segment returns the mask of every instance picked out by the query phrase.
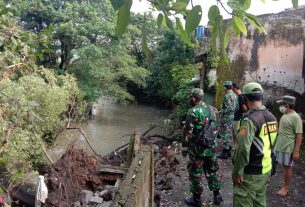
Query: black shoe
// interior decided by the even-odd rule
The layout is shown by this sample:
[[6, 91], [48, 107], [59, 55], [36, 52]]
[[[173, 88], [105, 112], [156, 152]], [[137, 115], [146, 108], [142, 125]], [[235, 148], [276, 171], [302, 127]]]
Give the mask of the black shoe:
[[231, 152], [232, 151], [229, 151], [228, 156], [228, 158], [231, 158], [232, 157]]
[[185, 198], [185, 203], [191, 206], [197, 207], [201, 207], [202, 205], [200, 197], [199, 198], [195, 196], [191, 196], [193, 197], [189, 197]]
[[215, 205], [219, 205], [223, 200], [222, 196], [219, 194], [218, 195], [214, 195], [213, 201]]
[[228, 158], [230, 154], [229, 152], [231, 152], [227, 149], [223, 149], [222, 152], [217, 155], [217, 158], [222, 159], [228, 159]]
[[228, 150], [228, 157], [232, 157], [232, 148], [231, 146]]

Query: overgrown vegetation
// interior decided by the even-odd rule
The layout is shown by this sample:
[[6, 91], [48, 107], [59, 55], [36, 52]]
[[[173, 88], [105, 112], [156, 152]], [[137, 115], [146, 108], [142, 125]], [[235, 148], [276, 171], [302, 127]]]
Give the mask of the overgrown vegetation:
[[[68, 73], [74, 75], [77, 79], [78, 84], [84, 95], [85, 100], [90, 102], [97, 101], [101, 95], [108, 96], [119, 102], [129, 102], [135, 100], [128, 90], [128, 84], [132, 84], [137, 88], [144, 87], [146, 78], [149, 73], [145, 68], [139, 66], [136, 62], [141, 62], [143, 54], [139, 49], [138, 31], [142, 26], [141, 21], [135, 21], [136, 25], [130, 25], [130, 28], [124, 37], [119, 40], [114, 36], [116, 23], [115, 14], [109, 1], [99, 1], [95, 0], [91, 1], [83, 0], [77, 1], [69, 0], [41, 1], [43, 0], [26, 1], [12, 0], [10, 3], [10, 8], [21, 21], [24, 28], [37, 34], [46, 28], [52, 28], [52, 35], [49, 42], [44, 45], [40, 44], [38, 50], [41, 51], [38, 64], [54, 69], [60, 74]], [[151, 16], [147, 15], [148, 21], [154, 21]]]
[[178, 116], [183, 116], [189, 106], [187, 106], [188, 102], [186, 97], [193, 86], [191, 80], [194, 76], [198, 75], [198, 69], [193, 65], [194, 55], [194, 49], [184, 44], [180, 37], [171, 31], [165, 30], [162, 37], [157, 45], [156, 50], [152, 51], [154, 59], [149, 68], [151, 74], [148, 79], [146, 93], [150, 100], [156, 100], [157, 102], [170, 108], [175, 108]]
[[[189, 4], [189, 0], [163, 1], [161, 6], [152, 5], [161, 12], [156, 21], [151, 14], [142, 15], [130, 13], [131, 0], [106, 1], [96, 0], [54, 0], [50, 1], [38, 0], [0, 0], [0, 76], [0, 127], [0, 164], [6, 167], [10, 179], [15, 181], [19, 179], [26, 173], [33, 172], [37, 164], [42, 160], [43, 146], [47, 144], [52, 144], [57, 135], [64, 129], [66, 124], [86, 109], [86, 105], [84, 101], [91, 102], [97, 101], [102, 95], [107, 96], [118, 102], [139, 102], [153, 104], [169, 108], [174, 108], [178, 117], [183, 117], [189, 107], [187, 97], [190, 91], [194, 86], [190, 79], [198, 75], [198, 69], [194, 65], [194, 43], [192, 34], [201, 19], [201, 8], [198, 4], [190, 10], [185, 7]], [[222, 28], [222, 18], [216, 5], [210, 8], [209, 17], [212, 28], [212, 44], [218, 37], [221, 44], [217, 50], [210, 48], [208, 55], [207, 71], [217, 68], [218, 79], [216, 89], [217, 105], [220, 106], [223, 91], [222, 82], [226, 80], [240, 80], [244, 71], [244, 59], [239, 59], [231, 64], [224, 59], [219, 60], [219, 53], [225, 53], [225, 46], [228, 42], [231, 27]], [[245, 19], [263, 31], [261, 23], [253, 16], [245, 12], [249, 8], [251, 1], [232, 1], [227, 5], [237, 12], [232, 20], [232, 28], [236, 34], [247, 33], [243, 20]], [[168, 17], [172, 11], [176, 11], [186, 16], [185, 28], [177, 17], [173, 23]], [[166, 25], [169, 29], [157, 29], [162, 25]], [[209, 79], [205, 78], [205, 86], [209, 86]], [[121, 14], [125, 15], [116, 18], [116, 14]]]
[[227, 80], [235, 81], [236, 82], [241, 83], [244, 76], [245, 66], [245, 61], [244, 57], [241, 56], [232, 62], [228, 62], [222, 58], [219, 61], [219, 63], [217, 68], [217, 72], [216, 93], [216, 105], [219, 110], [220, 110], [223, 99], [224, 93], [224, 89], [223, 82]]
[[64, 125], [74, 116], [77, 114], [82, 104], [82, 95], [78, 88], [74, 77], [67, 74], [59, 75], [50, 70], [36, 64], [36, 58], [40, 56], [38, 50], [35, 46], [42, 45], [49, 39], [48, 31], [43, 30], [37, 35], [25, 31], [18, 26], [18, 21], [9, 13], [2, 10], [0, 29], [0, 45], [1, 49], [0, 58], [0, 68], [2, 76], [0, 82], [0, 138], [1, 142], [0, 147], [0, 155], [1, 165], [5, 167], [8, 176], [11, 181], [17, 181], [22, 178], [24, 174], [33, 172], [38, 163], [42, 161], [42, 153], [46, 143], [52, 143], [59, 132], [64, 129]]

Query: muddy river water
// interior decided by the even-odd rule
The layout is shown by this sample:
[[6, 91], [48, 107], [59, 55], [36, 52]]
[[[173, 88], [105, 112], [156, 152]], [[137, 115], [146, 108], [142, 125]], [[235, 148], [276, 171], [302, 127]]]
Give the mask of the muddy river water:
[[[133, 133], [136, 128], [140, 129], [143, 132], [147, 130], [152, 123], [163, 123], [170, 111], [162, 110], [156, 108], [137, 105], [122, 105], [114, 104], [105, 99], [101, 99], [95, 106], [95, 115], [92, 119], [79, 125], [81, 127], [92, 144], [96, 152], [101, 155], [105, 155], [117, 148], [129, 142], [129, 135]], [[49, 149], [49, 153], [54, 160], [58, 159], [65, 151], [68, 146], [73, 143], [91, 153], [92, 151], [81, 133], [77, 130], [73, 129], [74, 130], [68, 130], [58, 137], [54, 148]]]

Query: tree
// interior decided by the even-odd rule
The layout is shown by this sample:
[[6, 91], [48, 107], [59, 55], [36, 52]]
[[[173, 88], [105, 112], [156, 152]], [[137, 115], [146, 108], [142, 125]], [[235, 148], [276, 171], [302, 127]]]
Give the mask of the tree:
[[[117, 101], [133, 101], [134, 97], [128, 92], [128, 83], [143, 87], [148, 71], [136, 64], [136, 60], [131, 51], [138, 52], [137, 57], [139, 62], [143, 60], [143, 56], [142, 52], [137, 50], [138, 46], [137, 36], [127, 35], [119, 40], [115, 35], [115, 15], [113, 10], [109, 1], [89, 0], [80, 0], [76, 1], [70, 0], [56, 0], [52, 1], [34, 0], [18, 1], [20, 0], [13, 0], [9, 3], [15, 15], [21, 19], [24, 28], [33, 32], [38, 33], [45, 28], [49, 27], [53, 28], [52, 37], [50, 42], [46, 47], [50, 49], [42, 53], [43, 57], [39, 63], [46, 67], [53, 68], [60, 74], [67, 73], [76, 75], [79, 86], [84, 93], [85, 100], [90, 101], [95, 101], [102, 95], [110, 96]], [[130, 25], [131, 31], [136, 26]], [[40, 44], [39, 52], [44, 46]], [[133, 43], [133, 50], [130, 46], [131, 42]]]
[[52, 71], [37, 65], [35, 59], [41, 55], [34, 46], [44, 42], [39, 38], [47, 39], [46, 33], [42, 32], [37, 35], [27, 31], [22, 30], [18, 25], [18, 21], [7, 11], [1, 6], [0, 19], [1, 17], [0, 32], [0, 69], [1, 73], [0, 84], [0, 165], [5, 167], [10, 180], [15, 181], [21, 179], [25, 173], [33, 172], [35, 165], [42, 160], [42, 156], [43, 148], [46, 143], [52, 143], [57, 135], [65, 128], [65, 124], [69, 121], [76, 106], [81, 102], [82, 98], [74, 77], [70, 75], [58, 75]]
[[151, 100], [156, 100], [163, 103], [169, 107], [173, 107], [176, 93], [182, 88], [190, 82], [191, 78], [195, 76], [198, 72], [192, 64], [193, 59], [194, 55], [194, 49], [184, 44], [180, 37], [171, 31], [165, 30], [162, 37], [158, 42], [156, 50], [151, 52], [155, 54], [154, 60], [148, 69], [152, 72], [147, 81], [147, 93]]
[[114, 28], [114, 16], [111, 7], [109, 3], [95, 0], [90, 1], [84, 0], [75, 1], [71, 0], [64, 0], [44, 1], [40, 0], [26, 1], [13, 0], [9, 3], [15, 15], [21, 19], [24, 28], [37, 34], [42, 30], [50, 25], [52, 25], [54, 29], [53, 34], [53, 41], [48, 45], [52, 50], [43, 55], [47, 58], [41, 63], [47, 67], [56, 68], [65, 71], [73, 58], [71, 51], [86, 45], [93, 44], [97, 42], [102, 42], [106, 45], [111, 40], [112, 32]]
[[85, 92], [85, 99], [89, 101], [94, 101], [102, 95], [108, 96], [119, 102], [127, 102], [134, 101], [134, 97], [126, 91], [128, 82], [132, 82], [138, 86], [144, 86], [146, 82], [146, 77], [148, 76], [149, 72], [144, 68], [137, 66], [135, 58], [131, 57], [127, 52], [127, 48], [113, 41], [112, 44], [106, 47], [101, 47], [93, 45], [87, 46], [74, 51], [73, 54], [77, 57], [69, 67], [68, 71], [76, 76], [78, 80], [80, 88]]
[[[162, 37], [162, 31], [158, 29], [155, 18], [153, 17], [151, 13], [142, 15], [143, 14], [136, 14], [132, 13], [131, 16], [130, 23], [127, 29], [125, 36], [129, 36], [131, 40], [131, 54], [137, 58], [137, 64], [143, 67], [148, 67], [153, 59], [155, 55], [151, 52], [156, 49], [158, 40]], [[146, 41], [142, 41], [144, 33]]]

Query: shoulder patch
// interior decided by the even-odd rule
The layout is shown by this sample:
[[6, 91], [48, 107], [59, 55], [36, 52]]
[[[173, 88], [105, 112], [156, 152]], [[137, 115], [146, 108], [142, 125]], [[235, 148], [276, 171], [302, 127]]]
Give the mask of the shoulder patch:
[[247, 135], [247, 128], [243, 126], [243, 127], [240, 128], [238, 134], [239, 136], [243, 137]]

